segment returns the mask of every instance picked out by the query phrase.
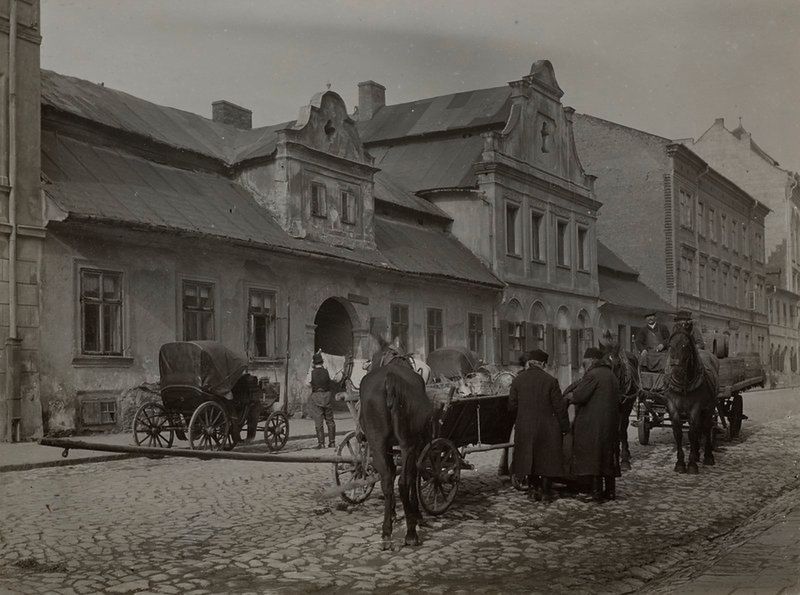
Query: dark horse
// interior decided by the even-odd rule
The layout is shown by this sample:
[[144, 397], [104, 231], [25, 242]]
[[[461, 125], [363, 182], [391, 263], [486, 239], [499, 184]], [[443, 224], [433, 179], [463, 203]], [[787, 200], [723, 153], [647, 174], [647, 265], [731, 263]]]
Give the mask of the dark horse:
[[620, 389], [619, 416], [619, 438], [621, 447], [620, 468], [627, 470], [631, 469], [629, 444], [627, 431], [629, 423], [629, 419], [640, 390], [640, 382], [638, 374], [638, 363], [635, 355], [622, 349], [620, 344], [613, 336], [610, 331], [606, 330], [603, 335], [600, 344], [605, 356], [611, 365], [611, 368], [619, 383]]
[[[692, 337], [690, 324], [677, 323], [669, 339], [668, 356], [665, 372], [666, 397], [677, 453], [676, 472], [697, 474], [701, 436], [705, 439], [703, 464], [711, 465], [715, 463], [712, 451], [713, 445], [713, 414], [716, 406], [718, 386], [718, 362], [712, 353], [704, 352], [704, 356], [708, 361], [709, 370], [704, 363]], [[690, 450], [688, 465], [684, 461], [684, 453], [682, 445], [682, 420], [688, 417]]]
[[372, 457], [373, 466], [380, 476], [384, 502], [384, 518], [382, 528], [382, 548], [388, 550], [391, 546], [392, 526], [395, 508], [394, 482], [397, 471], [392, 450], [396, 444], [400, 450], [400, 467], [399, 490], [404, 511], [407, 529], [405, 540], [405, 545], [420, 545], [416, 529], [421, 520], [417, 490], [417, 460], [425, 444], [429, 441], [434, 407], [426, 393], [424, 381], [414, 370], [408, 358], [394, 351], [385, 341], [380, 340], [381, 350], [374, 355], [369, 371], [360, 382], [360, 425], [366, 437]]

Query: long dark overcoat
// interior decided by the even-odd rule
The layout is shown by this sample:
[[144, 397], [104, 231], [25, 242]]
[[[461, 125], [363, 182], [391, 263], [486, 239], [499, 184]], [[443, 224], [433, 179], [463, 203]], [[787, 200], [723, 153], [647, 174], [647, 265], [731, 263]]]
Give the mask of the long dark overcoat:
[[510, 386], [509, 408], [516, 411], [516, 419], [512, 471], [515, 475], [539, 475], [547, 477], [558, 477], [563, 475], [562, 432], [569, 431], [569, 421], [566, 406], [557, 380], [539, 367], [531, 367], [517, 375]]
[[618, 381], [608, 364], [602, 361], [589, 368], [572, 393], [572, 402], [577, 406], [573, 427], [573, 441], [570, 473], [575, 476], [620, 476], [619, 459], [619, 406], [620, 394]]

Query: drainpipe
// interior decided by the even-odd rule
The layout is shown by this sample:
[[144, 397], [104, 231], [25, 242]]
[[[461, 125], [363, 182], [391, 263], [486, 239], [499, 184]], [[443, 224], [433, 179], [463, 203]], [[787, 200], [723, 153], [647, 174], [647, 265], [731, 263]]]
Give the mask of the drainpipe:
[[8, 220], [10, 228], [8, 263], [9, 309], [9, 337], [5, 343], [6, 361], [6, 392], [8, 420], [7, 436], [15, 442], [20, 440], [21, 404], [19, 389], [19, 369], [18, 354], [20, 342], [17, 335], [17, 302], [16, 269], [17, 236], [16, 207], [17, 149], [16, 144], [16, 54], [18, 21], [17, 20], [17, 0], [10, 0], [9, 23], [8, 74], [8, 157], [9, 195]]

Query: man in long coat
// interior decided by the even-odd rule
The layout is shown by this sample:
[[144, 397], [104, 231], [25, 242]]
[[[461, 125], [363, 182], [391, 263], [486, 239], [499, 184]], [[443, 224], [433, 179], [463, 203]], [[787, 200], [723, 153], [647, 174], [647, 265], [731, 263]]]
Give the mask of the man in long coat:
[[587, 349], [584, 355], [584, 368], [586, 372], [567, 397], [568, 401], [576, 405], [576, 411], [573, 426], [573, 446], [570, 467], [571, 474], [575, 476], [590, 476], [592, 480], [592, 500], [615, 499], [615, 478], [620, 476], [619, 457], [619, 402], [620, 394], [618, 381], [600, 350], [592, 347]]
[[519, 373], [510, 386], [509, 409], [516, 412], [516, 418], [512, 472], [519, 476], [530, 476], [534, 482], [540, 477], [541, 492], [538, 487], [533, 493], [535, 499], [552, 500], [552, 478], [563, 476], [563, 462], [562, 455], [563, 435], [569, 431], [569, 421], [565, 403], [557, 380], [543, 369], [548, 360], [548, 354], [538, 349], [530, 352], [526, 355], [528, 368]]
[[655, 311], [646, 315], [646, 326], [638, 329], [634, 338], [635, 347], [645, 369], [650, 371], [657, 372], [663, 371], [665, 355], [659, 355], [666, 351], [670, 336], [670, 331], [667, 325], [657, 321]]

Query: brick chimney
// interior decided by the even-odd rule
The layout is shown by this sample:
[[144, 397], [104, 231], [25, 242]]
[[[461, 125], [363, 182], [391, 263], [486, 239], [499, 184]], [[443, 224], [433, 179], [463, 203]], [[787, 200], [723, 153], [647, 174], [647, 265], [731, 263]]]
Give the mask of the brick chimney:
[[378, 83], [371, 80], [358, 83], [359, 96], [358, 103], [357, 120], [362, 121], [371, 119], [377, 111], [385, 105], [385, 87]]
[[252, 111], [227, 101], [223, 100], [219, 100], [212, 103], [212, 117], [213, 121], [236, 127], [240, 129], [252, 129]]

